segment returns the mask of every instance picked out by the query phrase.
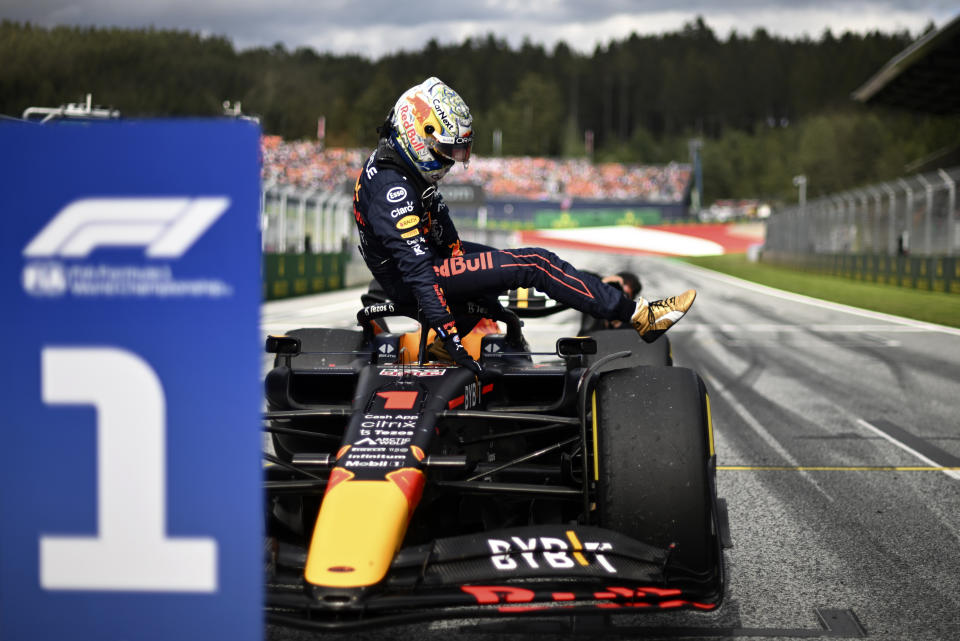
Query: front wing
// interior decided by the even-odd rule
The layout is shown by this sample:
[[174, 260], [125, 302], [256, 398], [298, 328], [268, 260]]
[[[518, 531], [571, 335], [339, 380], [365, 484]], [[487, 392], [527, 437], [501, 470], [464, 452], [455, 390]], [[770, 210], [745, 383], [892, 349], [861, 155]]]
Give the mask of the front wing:
[[297, 553], [287, 549], [274, 556], [279, 569], [267, 585], [267, 619], [276, 624], [315, 629], [348, 629], [444, 618], [465, 618], [527, 614], [564, 615], [586, 612], [653, 612], [678, 609], [715, 610], [723, 595], [722, 567], [702, 577], [669, 563], [670, 550], [657, 548], [603, 528], [577, 526], [539, 526], [504, 529], [472, 535], [438, 539], [428, 544], [406, 548], [397, 554], [384, 581], [373, 588], [326, 588], [305, 583], [302, 572], [282, 570], [298, 564]]

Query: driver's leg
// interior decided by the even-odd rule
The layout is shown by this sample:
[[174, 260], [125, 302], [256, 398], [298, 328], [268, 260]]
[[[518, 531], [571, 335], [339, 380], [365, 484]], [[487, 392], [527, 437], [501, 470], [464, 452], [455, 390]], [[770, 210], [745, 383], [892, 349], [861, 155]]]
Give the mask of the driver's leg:
[[557, 301], [597, 318], [630, 322], [645, 341], [651, 342], [680, 320], [693, 303], [696, 295], [695, 290], [689, 290], [677, 296], [649, 302], [641, 297], [635, 302], [624, 297], [621, 291], [604, 283], [596, 276], [581, 271], [544, 248], [529, 247], [509, 250], [492, 250], [468, 253], [461, 256], [434, 261], [434, 271], [448, 299], [461, 301], [497, 295], [508, 290], [523, 287], [534, 287]]
[[622, 296], [621, 291], [604, 283], [598, 277], [580, 271], [551, 252], [542, 248], [531, 247], [507, 250], [488, 250], [435, 261], [434, 269], [442, 288], [449, 300], [466, 300], [498, 295], [503, 292], [521, 287], [534, 287], [559, 302], [596, 317], [611, 320], [629, 321], [636, 310], [636, 304]]

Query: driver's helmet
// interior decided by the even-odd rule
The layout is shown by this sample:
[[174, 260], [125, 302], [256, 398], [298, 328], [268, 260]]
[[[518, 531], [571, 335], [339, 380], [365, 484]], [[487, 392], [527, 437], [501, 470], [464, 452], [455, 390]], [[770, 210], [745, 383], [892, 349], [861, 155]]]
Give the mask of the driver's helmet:
[[390, 121], [393, 131], [392, 135], [395, 147], [420, 173], [430, 183], [437, 183], [457, 161], [465, 163], [469, 161], [473, 137], [471, 114], [466, 104], [454, 90], [435, 77], [430, 77], [422, 83], [409, 89], [399, 98], [390, 115]]

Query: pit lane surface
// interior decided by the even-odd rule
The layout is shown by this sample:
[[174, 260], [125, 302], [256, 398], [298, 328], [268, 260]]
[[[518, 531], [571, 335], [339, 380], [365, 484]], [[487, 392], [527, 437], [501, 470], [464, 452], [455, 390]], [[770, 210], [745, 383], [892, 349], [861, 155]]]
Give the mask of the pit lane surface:
[[[710, 394], [718, 459], [718, 493], [727, 500], [734, 548], [727, 551], [728, 592], [720, 611], [617, 618], [618, 638], [793, 638], [831, 635], [818, 623], [815, 608], [852, 611], [870, 639], [952, 640], [960, 638], [960, 331], [860, 311], [770, 290], [670, 260], [558, 250], [576, 265], [602, 273], [631, 268], [641, 276], [645, 296], [655, 298], [694, 287], [700, 292], [691, 313], [670, 332], [676, 365], [693, 368], [704, 377]], [[349, 327], [359, 304], [359, 289], [263, 305], [263, 333], [314, 325]], [[485, 621], [449, 621], [325, 637], [334, 638], [393, 639], [399, 635], [427, 639], [531, 638], [531, 632], [513, 624], [504, 631], [484, 630]], [[535, 350], [550, 350], [557, 336], [576, 334], [580, 317], [573, 311], [526, 323], [525, 333]], [[268, 626], [268, 639], [309, 639], [319, 635]], [[842, 612], [833, 636], [851, 636], [856, 630]], [[538, 634], [532, 638], [563, 638], [570, 634]]]

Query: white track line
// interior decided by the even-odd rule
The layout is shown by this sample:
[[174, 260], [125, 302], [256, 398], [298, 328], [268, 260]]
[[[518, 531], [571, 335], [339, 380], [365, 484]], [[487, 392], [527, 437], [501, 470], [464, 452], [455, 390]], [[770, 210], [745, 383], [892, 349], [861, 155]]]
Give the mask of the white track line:
[[819, 331], [827, 333], [841, 333], [854, 334], [884, 332], [889, 333], [913, 333], [929, 331], [923, 328], [911, 327], [893, 327], [881, 324], [868, 324], [856, 325], [823, 323], [801, 324], [794, 325], [770, 323], [720, 324], [708, 324], [691, 321], [678, 325], [670, 330], [673, 334], [693, 331], [698, 328], [702, 328], [714, 331], [721, 331], [747, 333], [771, 332], [776, 333], [805, 333], [809, 331]]
[[308, 316], [347, 309], [360, 310], [363, 304], [358, 300], [349, 300], [344, 302], [324, 304], [307, 308], [293, 312], [292, 315], [299, 316]]
[[[943, 465], [929, 458], [913, 449], [904, 443], [896, 439], [879, 428], [861, 418], [857, 418], [857, 422], [864, 427], [920, 460], [933, 468], [943, 468]], [[952, 470], [938, 469], [943, 473], [952, 478], [960, 480], [960, 472]]]
[[960, 329], [901, 317], [863, 309], [793, 293], [767, 286], [758, 284], [691, 264], [678, 261], [675, 264], [690, 268], [700, 272], [704, 275], [726, 283], [787, 300], [812, 305], [818, 307], [898, 324], [927, 331], [944, 333], [960, 337]]

